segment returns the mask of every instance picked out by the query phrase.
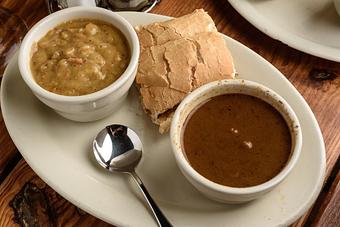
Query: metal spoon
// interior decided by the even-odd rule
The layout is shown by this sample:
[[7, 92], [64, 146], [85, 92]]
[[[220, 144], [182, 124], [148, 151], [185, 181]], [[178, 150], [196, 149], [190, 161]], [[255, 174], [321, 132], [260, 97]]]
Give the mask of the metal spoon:
[[131, 175], [139, 187], [153, 213], [158, 225], [162, 227], [172, 226], [151, 197], [138, 175], [136, 174], [135, 169], [142, 156], [142, 144], [137, 134], [131, 129], [123, 125], [118, 125], [114, 124], [106, 127], [106, 128], [99, 132], [93, 142], [93, 150], [95, 158], [100, 165], [111, 172], [118, 172], [127, 173]]

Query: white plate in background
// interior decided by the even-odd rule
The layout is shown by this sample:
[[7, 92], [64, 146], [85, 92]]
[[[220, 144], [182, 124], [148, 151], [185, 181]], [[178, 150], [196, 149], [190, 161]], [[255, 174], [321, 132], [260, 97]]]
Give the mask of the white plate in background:
[[340, 62], [340, 17], [337, 13], [334, 4], [332, 0], [229, 0], [230, 4], [246, 19], [257, 28], [269, 36], [282, 42], [294, 48], [309, 54], [333, 61]]
[[[303, 214], [312, 205], [321, 189], [325, 171], [325, 149], [321, 131], [313, 114], [306, 102], [289, 81], [272, 65], [247, 47], [232, 39], [224, 36], [233, 56], [239, 77], [261, 83], [271, 88], [284, 97], [295, 111], [300, 121], [303, 135], [302, 153], [296, 166], [286, 180], [263, 198], [243, 205], [226, 205], [209, 200], [196, 191], [184, 178], [177, 167], [172, 154], [168, 135], [160, 135], [157, 128], [143, 112], [135, 89], [132, 89], [126, 101], [119, 111], [106, 119], [90, 123], [78, 123], [67, 120], [59, 116], [36, 99], [20, 77], [17, 65], [17, 54], [12, 60], [6, 70], [1, 87], [1, 100], [3, 117], [7, 128], [16, 146], [32, 169], [49, 185], [66, 199], [87, 212], [117, 226], [157, 226], [147, 208], [133, 181], [126, 175], [109, 173], [94, 163], [91, 144], [94, 137], [104, 126], [115, 123], [122, 123], [134, 128], [141, 137], [144, 147], [143, 159], [137, 170], [150, 192], [166, 215], [175, 226], [255, 226], [270, 226], [289, 225]], [[134, 25], [165, 20], [169, 18], [155, 14], [132, 13], [119, 13]]]

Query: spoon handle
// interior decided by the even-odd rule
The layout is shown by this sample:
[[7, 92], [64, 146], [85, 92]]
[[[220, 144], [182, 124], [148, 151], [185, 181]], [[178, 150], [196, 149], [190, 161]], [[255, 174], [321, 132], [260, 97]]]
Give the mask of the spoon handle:
[[134, 171], [130, 172], [130, 173], [138, 185], [146, 200], [153, 213], [156, 220], [158, 224], [158, 226], [163, 227], [172, 227], [172, 225], [167, 219], [154, 201], [148, 192], [142, 181], [137, 174]]

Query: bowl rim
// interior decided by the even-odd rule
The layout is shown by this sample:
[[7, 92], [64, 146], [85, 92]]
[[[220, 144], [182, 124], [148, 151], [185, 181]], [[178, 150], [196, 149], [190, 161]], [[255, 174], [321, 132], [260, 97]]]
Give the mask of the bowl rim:
[[[117, 90], [129, 80], [131, 76], [134, 76], [134, 72], [137, 68], [140, 51], [139, 40], [135, 31], [131, 24], [124, 18], [116, 13], [106, 9], [97, 7], [92, 7], [78, 6], [60, 10], [45, 17], [33, 26], [25, 36], [20, 47], [18, 62], [20, 73], [25, 82], [34, 93], [41, 97], [58, 102], [75, 103], [82, 103], [97, 100], [108, 95]], [[32, 46], [39, 40], [34, 37], [39, 33], [41, 27], [60, 17], [67, 15], [71, 15], [75, 12], [82, 12], [85, 16], [80, 18], [86, 18], [86, 13], [89, 12], [112, 18], [111, 24], [115, 26], [117, 22], [124, 27], [128, 33], [124, 35], [126, 38], [131, 40], [130, 51], [131, 54], [129, 63], [126, 69], [118, 79], [108, 86], [98, 91], [89, 94], [78, 96], [69, 96], [53, 93], [41, 87], [34, 79], [30, 69], [30, 54]], [[48, 25], [46, 26], [50, 26], [49, 30], [53, 29], [56, 25], [52, 26]], [[63, 21], [74, 20], [72, 19], [67, 19]]]
[[[213, 190], [213, 191], [225, 194], [244, 195], [249, 195], [267, 191], [274, 187], [287, 177], [297, 162], [301, 152], [302, 138], [301, 126], [295, 113], [288, 103], [283, 98], [270, 88], [256, 82], [242, 79], [226, 79], [208, 83], [198, 88], [188, 95], [183, 100], [177, 108], [173, 117], [170, 130], [170, 136], [172, 149], [177, 163], [182, 171], [184, 171], [186, 176], [192, 178], [197, 183]], [[180, 123], [180, 118], [186, 107], [197, 98], [202, 96], [214, 90], [222, 89], [226, 86], [235, 86], [233, 85], [240, 86], [238, 85], [246, 86], [251, 89], [256, 89], [266, 93], [272, 98], [282, 102], [282, 104], [288, 113], [288, 116], [293, 123], [293, 133], [291, 130], [291, 134], [295, 142], [290, 158], [284, 168], [279, 173], [269, 180], [258, 185], [247, 187], [234, 187], [222, 185], [214, 182], [204, 177], [193, 168], [185, 157], [184, 152], [181, 147], [181, 131], [184, 125]], [[208, 96], [208, 98], [204, 98], [199, 102], [188, 112], [183, 121], [183, 123], [192, 110], [210, 97], [214, 97], [221, 94]], [[238, 92], [222, 92], [222, 94], [229, 94], [236, 93]], [[280, 114], [282, 115], [281, 111], [279, 110]], [[269, 104], [276, 109], [273, 105]]]

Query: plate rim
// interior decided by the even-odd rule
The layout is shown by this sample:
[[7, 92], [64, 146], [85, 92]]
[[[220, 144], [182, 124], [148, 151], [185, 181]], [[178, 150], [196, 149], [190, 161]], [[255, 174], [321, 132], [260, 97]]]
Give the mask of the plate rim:
[[[6, 76], [14, 63], [17, 57], [18, 52], [14, 54], [4, 72], [4, 77], [1, 82], [0, 100], [3, 119], [7, 130], [16, 147], [32, 170], [47, 184], [68, 201], [74, 205], [83, 209], [88, 213], [106, 222], [119, 226], [123, 226], [127, 223], [122, 223], [117, 218], [112, 219], [100, 213], [95, 209], [85, 204], [87, 203], [72, 198], [71, 194], [64, 190], [51, 180], [50, 181], [49, 177], [38, 170], [39, 168], [33, 164], [31, 159], [24, 152], [20, 151], [26, 149], [16, 142], [14, 130], [10, 127], [7, 127], [11, 124], [8, 120], [7, 110], [2, 103], [6, 103], [3, 86], [8, 80]], [[279, 225], [290, 225], [304, 214], [316, 200], [322, 188], [326, 172], [326, 153], [324, 141], [321, 130], [314, 114], [308, 104], [302, 96], [296, 89], [292, 83], [276, 68], [269, 62], [261, 56], [243, 44], [236, 40], [220, 32], [225, 40], [237, 43], [237, 45], [241, 46], [247, 49], [252, 55], [257, 56], [259, 60], [266, 63], [267, 66], [281, 75], [283, 80], [291, 86], [298, 95], [300, 99], [303, 103], [313, 122], [313, 124], [317, 130], [317, 133], [320, 140], [320, 149], [318, 149], [322, 160], [320, 162], [320, 170], [317, 178], [318, 184], [309, 197], [308, 201], [305, 201], [303, 205], [301, 205], [299, 210], [297, 210], [295, 214], [287, 215], [286, 223], [282, 223]], [[152, 17], [157, 17], [157, 20], [167, 19], [171, 19], [172, 17], [148, 13]], [[122, 16], [130, 14], [140, 14], [137, 16], [142, 16], [146, 13], [130, 12], [119, 12]]]
[[250, 6], [252, 5], [250, 2], [242, 0], [228, 0], [232, 7], [245, 19], [253, 26], [268, 36], [285, 44], [296, 50], [324, 59], [337, 62], [340, 62], [340, 48], [334, 48], [320, 44], [304, 38], [299, 37], [299, 36], [284, 29], [282, 29], [278, 26], [274, 26], [270, 21], [266, 21], [264, 16], [259, 14], [257, 10], [253, 7]]

